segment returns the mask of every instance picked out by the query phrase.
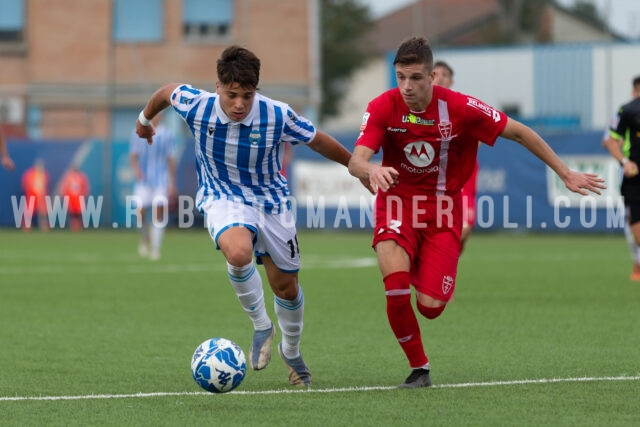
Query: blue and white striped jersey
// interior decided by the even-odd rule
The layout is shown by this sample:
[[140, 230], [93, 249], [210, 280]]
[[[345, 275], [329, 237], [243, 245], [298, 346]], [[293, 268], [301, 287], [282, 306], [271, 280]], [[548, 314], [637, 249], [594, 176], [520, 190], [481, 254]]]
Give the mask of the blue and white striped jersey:
[[172, 106], [186, 122], [195, 138], [195, 150], [198, 179], [198, 188], [196, 196], [196, 205], [199, 209], [206, 198], [223, 199], [235, 199], [268, 213], [281, 213], [287, 209], [289, 192], [286, 180], [280, 173], [286, 141], [294, 145], [302, 143], [307, 144], [315, 137], [316, 129], [310, 121], [300, 116], [288, 105], [256, 93], [251, 111], [240, 123], [229, 119], [222, 109], [218, 95], [186, 85], [180, 85], [171, 95]]
[[165, 125], [160, 125], [155, 128], [155, 132], [152, 145], [148, 145], [147, 140], [138, 137], [134, 128], [130, 137], [130, 154], [137, 154], [138, 160], [138, 164], [142, 172], [143, 178], [139, 183], [152, 188], [167, 187], [169, 183], [168, 158], [175, 158], [175, 147], [173, 134]]

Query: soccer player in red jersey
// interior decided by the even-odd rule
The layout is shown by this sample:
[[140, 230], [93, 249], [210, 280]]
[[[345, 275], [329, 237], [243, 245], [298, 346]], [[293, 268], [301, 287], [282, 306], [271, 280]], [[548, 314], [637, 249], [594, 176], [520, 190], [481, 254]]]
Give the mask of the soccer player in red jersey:
[[[41, 230], [49, 231], [49, 225], [47, 221], [47, 209], [46, 198], [49, 193], [49, 175], [45, 168], [43, 160], [38, 158], [31, 167], [24, 172], [22, 178], [22, 186], [26, 197], [27, 209], [27, 216], [32, 219], [35, 212], [38, 224]], [[31, 226], [23, 217], [22, 224], [23, 231], [30, 231]]]
[[[433, 53], [426, 39], [413, 37], [403, 42], [397, 50], [394, 63], [398, 87], [385, 92], [370, 102], [364, 115], [360, 133], [349, 166], [350, 173], [361, 179], [369, 179], [372, 186], [378, 189], [375, 205], [375, 224], [373, 244], [383, 279], [387, 303], [387, 314], [390, 325], [409, 362], [412, 372], [400, 386], [404, 389], [431, 386], [429, 361], [424, 350], [419, 325], [411, 303], [411, 285], [416, 289], [417, 309], [425, 318], [434, 319], [440, 315], [453, 295], [461, 246], [462, 213], [461, 188], [471, 175], [477, 156], [478, 140], [492, 146], [499, 135], [520, 143], [555, 171], [569, 190], [584, 195], [590, 191], [598, 194], [605, 187], [603, 179], [594, 174], [571, 171], [536, 132], [476, 98], [432, 84]], [[382, 148], [383, 153], [382, 164], [371, 162], [372, 156]]]
[[90, 189], [90, 185], [88, 179], [84, 173], [79, 169], [77, 165], [73, 165], [63, 177], [60, 190], [62, 195], [68, 199], [68, 211], [70, 218], [70, 229], [75, 232], [82, 230], [82, 209], [83, 203], [81, 199], [88, 196]]

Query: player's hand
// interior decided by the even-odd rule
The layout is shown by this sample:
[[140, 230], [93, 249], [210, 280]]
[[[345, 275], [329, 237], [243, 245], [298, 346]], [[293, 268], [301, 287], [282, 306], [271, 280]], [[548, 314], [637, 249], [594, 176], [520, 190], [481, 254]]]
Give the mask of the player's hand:
[[371, 185], [374, 190], [380, 189], [381, 191], [385, 192], [394, 187], [398, 184], [398, 180], [399, 174], [396, 168], [377, 165], [375, 165], [369, 174], [369, 178]]
[[360, 181], [365, 188], [373, 195], [377, 194], [375, 189], [371, 183], [369, 179], [364, 178], [360, 178]]
[[604, 179], [593, 173], [582, 173], [574, 171], [570, 171], [569, 175], [564, 181], [567, 188], [572, 191], [583, 195], [587, 195], [591, 192], [599, 195], [601, 194], [600, 189], [607, 189]]
[[6, 156], [7, 157], [2, 157], [1, 164], [2, 162], [2, 167], [3, 167], [9, 171], [13, 171], [15, 167], [15, 165], [13, 161], [10, 157]]
[[155, 134], [155, 130], [153, 126], [154, 125], [144, 126], [142, 125], [138, 119], [136, 122], [136, 134], [141, 138], [146, 139], [149, 145], [153, 144], [153, 139], [152, 139]]
[[638, 166], [635, 161], [629, 160], [624, 163], [623, 168], [623, 173], [625, 177], [630, 178], [634, 177], [639, 174], [638, 173]]

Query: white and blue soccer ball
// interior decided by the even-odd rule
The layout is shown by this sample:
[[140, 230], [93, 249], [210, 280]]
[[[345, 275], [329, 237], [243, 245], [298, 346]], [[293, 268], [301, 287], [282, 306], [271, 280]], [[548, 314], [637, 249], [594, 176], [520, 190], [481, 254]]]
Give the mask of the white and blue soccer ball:
[[245, 377], [246, 371], [246, 360], [245, 355], [241, 348], [234, 342], [230, 340], [222, 338], [213, 338], [205, 341], [198, 346], [195, 351], [192, 358], [191, 367], [192, 375], [197, 384], [205, 390], [212, 393], [225, 393], [233, 390], [241, 384]]

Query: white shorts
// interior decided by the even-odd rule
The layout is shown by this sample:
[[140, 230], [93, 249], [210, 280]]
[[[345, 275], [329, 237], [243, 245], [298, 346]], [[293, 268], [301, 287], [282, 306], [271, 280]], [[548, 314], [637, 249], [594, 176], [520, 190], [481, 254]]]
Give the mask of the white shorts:
[[148, 208], [154, 206], [168, 206], [168, 192], [166, 187], [153, 187], [138, 183], [134, 185], [133, 196], [134, 196], [133, 203], [133, 208], [138, 208], [138, 203], [141, 203], [141, 208]]
[[246, 205], [241, 202], [224, 199], [209, 199], [202, 202], [201, 209], [205, 215], [207, 227], [211, 237], [218, 248], [218, 239], [221, 233], [234, 226], [243, 226], [253, 231], [254, 235], [253, 245], [254, 253], [260, 263], [260, 257], [265, 255], [269, 256], [277, 267], [283, 272], [294, 273], [300, 269], [300, 259], [295, 221], [290, 210], [279, 214], [269, 214], [262, 212], [254, 207]]

